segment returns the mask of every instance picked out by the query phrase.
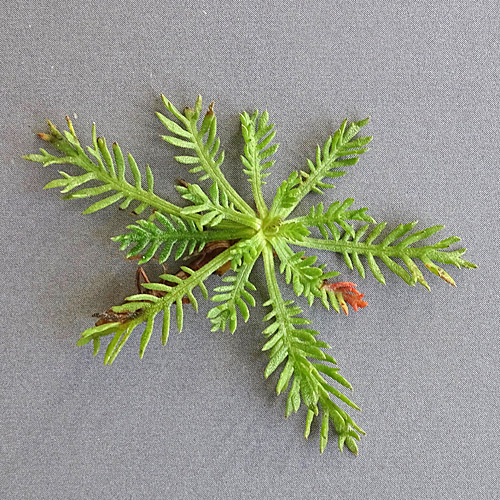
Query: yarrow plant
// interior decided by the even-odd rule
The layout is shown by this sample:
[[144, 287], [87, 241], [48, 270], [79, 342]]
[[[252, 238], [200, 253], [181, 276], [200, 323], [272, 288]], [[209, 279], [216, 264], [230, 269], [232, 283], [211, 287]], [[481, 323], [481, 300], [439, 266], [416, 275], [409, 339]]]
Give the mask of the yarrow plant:
[[304, 296], [310, 306], [316, 301], [326, 307], [348, 314], [348, 305], [357, 310], [366, 306], [363, 296], [352, 282], [332, 282], [339, 272], [325, 270], [325, 264], [316, 265], [317, 258], [296, 247], [340, 253], [350, 269], [355, 269], [364, 279], [367, 267], [378, 281], [385, 283], [382, 268], [396, 274], [409, 285], [420, 284], [429, 289], [421, 266], [453, 285], [454, 281], [440, 264], [469, 268], [477, 267], [461, 257], [466, 249], [446, 250], [460, 238], [450, 237], [433, 244], [423, 241], [443, 229], [438, 225], [413, 232], [416, 222], [400, 225], [385, 234], [386, 222], [376, 224], [365, 208], [352, 209], [353, 198], [337, 201], [325, 208], [320, 202], [305, 216], [290, 216], [306, 195], [335, 187], [328, 180], [346, 175], [345, 168], [356, 164], [372, 138], [357, 136], [369, 119], [348, 124], [347, 120], [329, 137], [304, 170], [292, 172], [280, 185], [271, 204], [266, 205], [261, 188], [274, 162], [271, 158], [278, 148], [273, 142], [276, 133], [267, 112], [240, 115], [245, 146], [241, 161], [251, 186], [254, 200], [249, 205], [229, 183], [221, 169], [225, 157], [216, 134], [216, 120], [212, 103], [203, 117], [201, 95], [193, 107], [180, 111], [162, 95], [167, 114], [155, 113], [169, 133], [161, 138], [183, 152], [174, 158], [206, 183], [207, 189], [198, 184], [181, 181], [177, 189], [188, 206], [176, 205], [155, 195], [153, 174], [148, 165], [145, 169], [146, 182], [132, 155], [125, 156], [116, 142], [109, 148], [104, 138], [96, 136], [95, 124], [92, 130], [92, 145], [85, 149], [81, 146], [70, 119], [66, 118], [69, 131], [60, 132], [49, 120], [50, 132], [38, 134], [62, 154], [58, 156], [41, 149], [41, 154], [26, 155], [26, 159], [48, 166], [54, 164], [73, 164], [85, 172], [75, 176], [60, 170], [60, 177], [48, 183], [44, 188], [61, 188], [67, 199], [101, 197], [83, 212], [92, 213], [119, 202], [121, 210], [133, 206], [136, 215], [149, 211], [148, 216], [127, 227], [127, 232], [113, 238], [128, 255], [142, 264], [154, 258], [163, 263], [174, 253], [175, 260], [191, 256], [192, 260], [175, 274], [161, 274], [159, 282], [151, 283], [143, 270], [139, 268], [138, 292], [100, 315], [96, 325], [82, 332], [78, 346], [92, 342], [94, 355], [98, 354], [102, 339], [110, 338], [104, 356], [104, 364], [111, 364], [135, 329], [144, 323], [139, 352], [141, 359], [153, 333], [156, 319], [162, 314], [162, 341], [165, 345], [169, 336], [172, 309], [178, 330], [182, 330], [185, 305], [189, 303], [197, 311], [196, 288], [205, 299], [209, 295], [204, 282], [214, 273], [225, 275], [211, 298], [216, 304], [208, 313], [212, 331], [235, 331], [240, 317], [246, 322], [249, 318], [249, 306], [255, 306], [251, 273], [258, 259], [263, 258], [269, 298], [263, 305], [269, 309], [264, 319], [268, 324], [263, 333], [266, 338], [262, 350], [268, 352], [269, 358], [264, 377], [280, 371], [276, 389], [278, 394], [288, 391], [285, 416], [298, 411], [302, 403], [307, 407], [305, 438], [309, 436], [314, 417], [321, 418], [320, 452], [326, 448], [331, 423], [337, 433], [339, 450], [346, 446], [357, 455], [360, 435], [365, 433], [344, 408], [360, 409], [335, 384], [351, 389], [351, 385], [339, 372], [335, 359], [328, 353], [329, 345], [320, 339], [294, 301], [284, 299], [277, 276], [280, 272], [298, 297]]

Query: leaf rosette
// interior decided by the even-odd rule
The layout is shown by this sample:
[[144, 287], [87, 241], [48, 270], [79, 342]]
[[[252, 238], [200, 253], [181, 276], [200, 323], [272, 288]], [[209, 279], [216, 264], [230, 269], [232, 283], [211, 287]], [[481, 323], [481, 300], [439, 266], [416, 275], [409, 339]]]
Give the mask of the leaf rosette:
[[464, 249], [450, 249], [460, 238], [448, 237], [436, 243], [427, 241], [444, 227], [434, 226], [414, 231], [417, 222], [402, 224], [387, 233], [385, 223], [376, 223], [365, 208], [352, 208], [354, 200], [350, 198], [332, 203], [326, 209], [321, 202], [305, 216], [290, 217], [306, 195], [335, 187], [331, 181], [345, 175], [368, 149], [372, 137], [358, 135], [368, 123], [367, 119], [348, 124], [347, 119], [316, 151], [314, 160], [306, 160], [304, 169], [293, 172], [280, 184], [270, 205], [266, 204], [262, 190], [278, 149], [275, 139], [276, 131], [266, 112], [241, 113], [242, 134], [245, 144], [241, 161], [251, 186], [254, 201], [247, 203], [224, 176], [224, 152], [217, 134], [217, 122], [212, 103], [204, 115], [200, 95], [193, 107], [180, 111], [162, 95], [166, 113], [156, 114], [168, 132], [161, 138], [181, 151], [175, 158], [182, 167], [198, 177], [200, 184], [183, 182], [178, 188], [184, 206], [167, 201], [155, 193], [153, 173], [149, 167], [139, 168], [131, 154], [124, 155], [116, 142], [111, 146], [92, 129], [92, 145], [83, 149], [71, 121], [67, 118], [68, 131], [62, 132], [49, 121], [49, 133], [38, 134], [60, 154], [52, 154], [43, 149], [24, 158], [47, 166], [57, 164], [77, 165], [83, 172], [76, 176], [60, 170], [60, 177], [48, 183], [45, 188], [60, 188], [66, 199], [89, 198], [94, 200], [83, 213], [92, 213], [118, 203], [122, 210], [134, 206], [134, 214], [150, 213], [127, 227], [128, 232], [114, 237], [129, 258], [138, 258], [139, 265], [157, 258], [160, 264], [171, 258], [184, 262], [176, 274], [164, 273], [156, 283], [146, 281], [139, 284], [139, 292], [99, 316], [97, 323], [82, 333], [78, 345], [93, 343], [94, 355], [98, 354], [103, 339], [109, 339], [104, 356], [104, 364], [112, 364], [132, 333], [143, 324], [139, 353], [142, 358], [154, 331], [157, 318], [162, 317], [162, 343], [168, 342], [172, 316], [179, 332], [183, 327], [184, 310], [187, 304], [198, 310], [198, 295], [210, 297], [205, 282], [213, 273], [226, 274], [210, 299], [216, 304], [207, 312], [213, 331], [236, 331], [239, 320], [248, 321], [257, 293], [251, 280], [257, 262], [262, 256], [268, 290], [264, 351], [270, 355], [264, 377], [277, 376], [277, 394], [287, 392], [285, 416], [306, 407], [306, 438], [310, 435], [312, 420], [320, 418], [320, 452], [326, 448], [331, 427], [335, 428], [339, 450], [345, 446], [357, 455], [360, 436], [365, 434], [347, 411], [360, 408], [339, 389], [353, 390], [351, 384], [341, 375], [328, 345], [311, 326], [295, 302], [284, 298], [280, 281], [290, 285], [297, 297], [304, 297], [310, 306], [317, 300], [326, 308], [346, 312], [367, 306], [363, 296], [352, 282], [331, 282], [338, 272], [327, 270], [309, 250], [329, 251], [342, 255], [348, 268], [355, 269], [363, 279], [367, 269], [380, 282], [385, 284], [384, 273], [393, 272], [409, 285], [420, 284], [429, 290], [425, 273], [429, 271], [454, 286], [455, 282], [443, 266], [472, 268], [477, 266], [463, 259]]

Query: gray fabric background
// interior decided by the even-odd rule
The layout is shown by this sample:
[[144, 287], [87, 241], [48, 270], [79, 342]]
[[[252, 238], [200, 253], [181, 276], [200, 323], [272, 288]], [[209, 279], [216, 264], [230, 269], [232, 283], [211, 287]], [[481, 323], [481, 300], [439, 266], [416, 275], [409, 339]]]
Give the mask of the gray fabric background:
[[[498, 213], [499, 191], [499, 1], [410, 2], [364, 1], [327, 2], [192, 2], [69, 2], [2, 2], [1, 125], [2, 323], [0, 339], [0, 498], [5, 499], [157, 499], [311, 498], [324, 499], [491, 499], [499, 497]], [[324, 198], [325, 203], [352, 196], [378, 220], [394, 224], [419, 219], [421, 225], [446, 224], [445, 236], [460, 235], [477, 270], [450, 270], [459, 285], [456, 289], [430, 275], [431, 294], [422, 287], [411, 288], [387, 273], [387, 287], [348, 271], [338, 258], [328, 258], [329, 268], [338, 268], [365, 293], [370, 306], [346, 318], [317, 306], [306, 312], [331, 346], [344, 374], [356, 388], [352, 398], [364, 409], [356, 418], [369, 435], [361, 441], [359, 457], [337, 451], [334, 434], [324, 455], [318, 453], [319, 431], [316, 424], [308, 441], [303, 440], [304, 411], [284, 420], [285, 397], [275, 397], [276, 378], [263, 380], [266, 355], [261, 352], [264, 308], [257, 307], [235, 335], [210, 333], [204, 303], [199, 314], [187, 313], [184, 333], [172, 332], [167, 348], [162, 348], [157, 330], [142, 362], [138, 357], [138, 335], [131, 339], [111, 368], [92, 358], [91, 348], [74, 346], [80, 332], [92, 324], [91, 314], [117, 303], [134, 290], [135, 262], [126, 262], [111, 238], [135, 219], [112, 208], [91, 216], [79, 215], [87, 203], [61, 201], [57, 191], [42, 191], [42, 186], [56, 176], [57, 166], [44, 169], [19, 158], [44, 146], [34, 133], [45, 128], [45, 117], [63, 125], [67, 113], [86, 142], [94, 120], [99, 132], [132, 152], [140, 164], [150, 163], [156, 175], [157, 191], [174, 200], [179, 199], [171, 184], [184, 170], [173, 162], [173, 150], [158, 138], [163, 129], [152, 112], [161, 109], [161, 91], [180, 107], [192, 104], [198, 93], [216, 102], [220, 135], [227, 153], [226, 174], [242, 193], [250, 192], [238, 158], [241, 150], [238, 111], [267, 108], [280, 133], [279, 163], [265, 191], [268, 197], [291, 169], [298, 169], [343, 118], [373, 117], [368, 130], [374, 137], [371, 151]], [[254, 279], [264, 300], [263, 268], [258, 266]]]

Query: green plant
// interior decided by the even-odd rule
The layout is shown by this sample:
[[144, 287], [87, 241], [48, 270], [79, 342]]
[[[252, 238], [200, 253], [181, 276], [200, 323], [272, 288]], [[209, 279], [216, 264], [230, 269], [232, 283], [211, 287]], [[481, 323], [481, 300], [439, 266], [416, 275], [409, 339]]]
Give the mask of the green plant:
[[[269, 324], [263, 332], [267, 339], [262, 349], [270, 358], [264, 373], [266, 378], [280, 368], [277, 394], [287, 391], [286, 416], [298, 410], [303, 402], [307, 408], [305, 438], [309, 435], [312, 420], [321, 413], [320, 452], [327, 444], [330, 422], [335, 427], [340, 451], [345, 445], [357, 455], [357, 441], [364, 432], [341, 406], [341, 402], [357, 410], [358, 406], [335, 387], [334, 382], [352, 390], [348, 381], [339, 374], [335, 359], [327, 352], [328, 344], [318, 339], [301, 309], [282, 296], [276, 274], [276, 267], [298, 296], [304, 296], [310, 306], [317, 300], [327, 309], [348, 311], [348, 303], [356, 310], [366, 304], [352, 282], [331, 283], [338, 272], [325, 272], [324, 264], [316, 266], [317, 257], [294, 251], [295, 247], [326, 250], [342, 254], [348, 267], [365, 277], [364, 258], [375, 279], [385, 283], [380, 263], [411, 285], [419, 284], [429, 287], [417, 262], [453, 286], [455, 281], [437, 263], [472, 268], [476, 265], [461, 259], [465, 249], [445, 250], [460, 239], [453, 237], [421, 246], [414, 246], [441, 230], [443, 226], [434, 226], [414, 232], [415, 223], [400, 225], [382, 237], [386, 223], [376, 224], [365, 208], [351, 210], [353, 199], [335, 202], [325, 209], [321, 202], [305, 216], [288, 218], [306, 194], [334, 187], [328, 180], [345, 175], [344, 168], [355, 165], [372, 137], [356, 137], [368, 119], [341, 126], [316, 152], [315, 161], [307, 160], [306, 170], [291, 173], [279, 187], [270, 207], [264, 202], [261, 187], [274, 161], [270, 159], [279, 146], [273, 142], [275, 131], [267, 112], [240, 115], [245, 146], [241, 160], [252, 189], [256, 210], [245, 201], [228, 182], [221, 169], [224, 159], [216, 133], [216, 121], [212, 103], [201, 120], [202, 100], [198, 97], [195, 106], [181, 112], [162, 95], [169, 117], [157, 112], [158, 118], [170, 133], [161, 137], [183, 151], [175, 159], [210, 184], [206, 191], [200, 185], [183, 182], [176, 188], [188, 204], [185, 208], [166, 201], [154, 193], [153, 175], [149, 167], [145, 169], [146, 185], [131, 154], [126, 159], [117, 143], [109, 149], [104, 138], [96, 136], [95, 125], [92, 132], [92, 146], [85, 151], [78, 140], [71, 121], [67, 118], [69, 131], [60, 132], [49, 120], [50, 133], [38, 134], [63, 155], [55, 156], [42, 149], [40, 154], [27, 155], [26, 159], [47, 165], [58, 164], [77, 164], [85, 173], [76, 176], [60, 171], [61, 177], [46, 184], [46, 188], [61, 188], [67, 199], [94, 197], [105, 194], [83, 212], [91, 213], [119, 202], [123, 210], [134, 204], [135, 215], [151, 209], [150, 216], [128, 227], [128, 232], [113, 238], [130, 257], [139, 257], [140, 265], [156, 256], [160, 263], [167, 261], [175, 247], [175, 259], [191, 255], [196, 260], [175, 274], [163, 274], [159, 283], [144, 282], [140, 287], [144, 292], [126, 298], [125, 302], [101, 314], [96, 325], [82, 332], [78, 346], [92, 342], [96, 356], [102, 337], [110, 337], [104, 357], [104, 364], [112, 363], [136, 327], [145, 323], [140, 344], [141, 359], [151, 337], [158, 314], [163, 312], [162, 343], [168, 340], [172, 306], [179, 331], [183, 328], [184, 304], [189, 303], [197, 310], [196, 287], [206, 299], [208, 295], [204, 282], [212, 273], [232, 268], [211, 299], [218, 304], [208, 312], [213, 331], [229, 329], [233, 334], [238, 324], [238, 311], [245, 322], [249, 317], [249, 306], [255, 305], [250, 274], [258, 258], [263, 257], [269, 297], [263, 305], [270, 309], [264, 319]], [[320, 237], [310, 236], [313, 228], [319, 229]], [[131, 173], [134, 182], [127, 180], [126, 171]]]

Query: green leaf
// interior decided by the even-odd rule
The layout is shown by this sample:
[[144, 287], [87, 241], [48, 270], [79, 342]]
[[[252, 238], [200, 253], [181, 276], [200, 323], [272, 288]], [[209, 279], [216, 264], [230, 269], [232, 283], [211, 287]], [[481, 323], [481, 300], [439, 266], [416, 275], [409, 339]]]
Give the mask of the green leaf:
[[[360, 409], [343, 394], [324, 380], [320, 373], [326, 374], [345, 387], [352, 388], [348, 381], [338, 374], [338, 369], [326, 364], [336, 361], [323, 351], [328, 345], [316, 339], [318, 332], [307, 328], [297, 328], [304, 318], [298, 317], [303, 311], [299, 308], [294, 306], [292, 301], [285, 301], [282, 296], [275, 275], [273, 254], [270, 245], [263, 248], [266, 277], [270, 294], [270, 298], [264, 305], [273, 309], [264, 319], [272, 322], [263, 332], [269, 338], [263, 349], [271, 348], [270, 360], [265, 371], [266, 378], [278, 368], [281, 363], [286, 362], [279, 378], [276, 390], [278, 395], [286, 389], [293, 377], [293, 382], [287, 398], [286, 416], [299, 409], [301, 400], [309, 409], [306, 424], [305, 436], [309, 436], [312, 415], [318, 413], [318, 407], [322, 407], [325, 414], [337, 420], [336, 426], [337, 432], [346, 428], [344, 420], [337, 411], [329, 396], [337, 398], [354, 408]], [[323, 419], [320, 448], [322, 452], [327, 442], [328, 426]], [[319, 359], [323, 363], [316, 363]], [[348, 417], [353, 425], [354, 421]], [[305, 324], [310, 322], [305, 319]]]
[[316, 207], [312, 206], [309, 215], [289, 220], [282, 226], [286, 227], [286, 225], [300, 223], [310, 227], [317, 227], [320, 231], [324, 239], [329, 239], [329, 234], [328, 229], [335, 240], [339, 240], [343, 231], [348, 232], [353, 238], [356, 234], [353, 226], [346, 221], [362, 221], [370, 223], [375, 223], [374, 219], [366, 214], [367, 208], [363, 208], [355, 210], [346, 210], [354, 203], [354, 199], [349, 198], [342, 202], [337, 201], [331, 204], [324, 213], [323, 203], [319, 203]]
[[[66, 198], [71, 199], [96, 196], [109, 191], [115, 191], [113, 195], [95, 202], [84, 211], [85, 215], [105, 208], [124, 198], [126, 199], [120, 208], [126, 209], [133, 200], [138, 201], [141, 211], [147, 207], [168, 214], [180, 216], [182, 212], [181, 208], [157, 196], [152, 192], [153, 178], [151, 171], [147, 170], [148, 185], [150, 189], [144, 190], [141, 185], [141, 176], [140, 171], [132, 155], [128, 154], [128, 165], [134, 179], [134, 184], [129, 183], [125, 178], [125, 164], [122, 152], [118, 144], [114, 143], [112, 148], [113, 156], [109, 151], [104, 138], [97, 138], [94, 124], [92, 132], [93, 138], [93, 147], [87, 147], [88, 154], [84, 151], [79, 142], [70, 119], [66, 118], [69, 131], [63, 134], [49, 121], [50, 134], [39, 134], [41, 138], [48, 142], [64, 156], [54, 156], [41, 149], [41, 155], [26, 155], [25, 159], [41, 163], [45, 166], [56, 164], [70, 164], [78, 166], [85, 172], [83, 175], [73, 176], [63, 171], [59, 172], [62, 178], [51, 181], [44, 187], [49, 188], [61, 187], [61, 193], [69, 193]], [[99, 186], [88, 187], [71, 192], [91, 181], [98, 182]], [[199, 220], [199, 216], [191, 216], [190, 219]]]
[[[236, 308], [237, 306], [245, 322], [249, 320], [249, 312], [244, 300], [251, 306], [255, 306], [255, 300], [251, 294], [245, 290], [255, 291], [255, 287], [249, 280], [249, 276], [260, 253], [265, 242], [261, 238], [257, 244], [257, 250], [251, 260], [243, 263], [235, 269], [235, 274], [223, 278], [223, 282], [228, 283], [226, 286], [215, 288], [215, 292], [220, 294], [212, 297], [212, 301], [221, 302], [220, 304], [210, 310], [207, 316], [210, 320], [212, 324], [212, 332], [220, 330], [224, 332], [229, 322], [229, 330], [233, 334], [237, 327], [237, 315]], [[226, 292], [221, 295], [220, 292]]]
[[326, 447], [328, 441], [329, 423], [329, 414], [327, 410], [323, 413], [321, 429], [320, 442], [320, 453], [324, 453], [323, 452]]
[[262, 218], [267, 216], [268, 210], [264, 200], [261, 187], [265, 183], [263, 179], [269, 175], [266, 171], [274, 164], [274, 160], [269, 160], [269, 157], [275, 154], [278, 148], [278, 144], [269, 146], [277, 131], [273, 130], [274, 125], [268, 123], [269, 117], [267, 110], [259, 116], [257, 109], [251, 116], [244, 111], [240, 116], [242, 127], [242, 134], [245, 141], [244, 156], [240, 157], [245, 168], [244, 171], [249, 177], [255, 202], [259, 213]]
[[286, 284], [293, 283], [293, 290], [297, 296], [304, 295], [311, 306], [314, 301], [315, 297], [320, 297], [321, 293], [320, 289], [324, 279], [324, 274], [322, 268], [313, 266], [317, 259], [315, 256], [305, 257], [305, 252], [301, 252], [295, 253], [291, 250], [282, 237], [277, 237], [272, 240], [273, 247], [281, 263], [280, 268], [280, 272], [285, 274]]
[[[190, 171], [195, 173], [202, 171], [206, 173], [200, 177], [201, 181], [209, 177], [226, 194], [228, 198], [240, 212], [253, 216], [254, 212], [229, 183], [220, 169], [224, 159], [224, 152], [219, 153], [220, 142], [216, 135], [216, 119], [213, 109], [213, 102], [209, 107], [199, 129], [197, 124], [202, 106], [201, 95], [197, 100], [194, 108], [186, 108], [182, 113], [175, 108], [172, 103], [162, 96], [165, 106], [181, 123], [176, 123], [159, 113], [157, 115], [160, 120], [174, 135], [168, 136], [162, 136], [164, 140], [180, 148], [193, 150], [193, 157], [197, 158], [196, 162], [192, 160], [193, 164], [197, 165]], [[186, 156], [181, 156], [180, 163], [190, 164], [191, 160], [186, 160]]]
[[313, 410], [308, 409], [307, 413], [305, 430], [304, 435], [305, 438], [308, 439], [310, 432], [311, 425], [315, 415]]
[[[378, 224], [363, 241], [362, 237], [366, 232], [367, 226], [360, 227], [355, 234], [353, 240], [347, 231], [339, 240], [324, 240], [313, 238], [304, 238], [300, 244], [305, 247], [336, 252], [344, 255], [347, 265], [352, 269], [351, 257], [355, 261], [358, 272], [363, 276], [364, 268], [359, 256], [365, 257], [371, 271], [377, 280], [385, 285], [385, 279], [376, 260], [379, 259], [392, 272], [397, 275], [410, 285], [415, 285], [417, 282], [429, 289], [428, 285], [415, 261], [419, 261], [434, 274], [455, 287], [455, 282], [447, 272], [435, 263], [450, 264], [458, 267], [473, 268], [477, 267], [461, 257], [465, 249], [450, 251], [445, 250], [448, 245], [458, 240], [454, 237], [448, 238], [440, 242], [423, 246], [412, 246], [413, 243], [427, 238], [442, 229], [442, 226], [435, 226], [410, 234], [416, 223], [416, 222], [400, 225], [386, 235], [380, 243], [376, 243], [377, 238], [381, 235], [386, 225], [385, 223]], [[393, 259], [400, 259], [407, 266], [406, 270]]]
[[144, 352], [148, 344], [153, 330], [154, 322], [154, 318], [155, 317], [151, 318], [147, 321], [146, 327], [141, 338], [140, 348], [140, 352], [139, 354], [141, 359], [143, 358]]
[[286, 184], [281, 186], [273, 203], [272, 214], [286, 218], [295, 208], [308, 192], [322, 193], [322, 189], [335, 187], [331, 184], [323, 181], [327, 178], [332, 178], [345, 175], [345, 171], [339, 169], [348, 166], [355, 165], [358, 161], [360, 155], [367, 151], [366, 145], [371, 141], [372, 137], [361, 137], [352, 142], [352, 138], [369, 122], [369, 118], [361, 121], [352, 123], [346, 131], [347, 119], [333, 135], [329, 137], [323, 147], [317, 147], [315, 163], [308, 160], [308, 171], [301, 171], [300, 176], [290, 176]]
[[176, 260], [186, 255], [191, 255], [196, 252], [201, 252], [208, 242], [233, 240], [243, 236], [251, 236], [253, 231], [246, 229], [217, 229], [202, 231], [193, 221], [174, 216], [169, 217], [156, 212], [153, 220], [138, 220], [135, 225], [127, 225], [128, 233], [113, 237], [112, 240], [120, 243], [120, 249], [124, 250], [131, 247], [126, 254], [128, 258], [141, 255], [140, 264], [147, 262], [157, 254], [160, 263], [165, 262], [170, 256], [176, 245], [178, 249], [175, 255]]
[[218, 226], [222, 220], [232, 221], [234, 227], [234, 223], [252, 228], [256, 230], [260, 229], [260, 222], [255, 216], [243, 213], [235, 209], [234, 205], [229, 199], [225, 192], [220, 190], [218, 185], [215, 181], [211, 187], [208, 196], [198, 184], [193, 184], [181, 185], [176, 187], [181, 196], [193, 204], [182, 209], [182, 215], [200, 214], [201, 217], [198, 223], [200, 230], [205, 226]]

